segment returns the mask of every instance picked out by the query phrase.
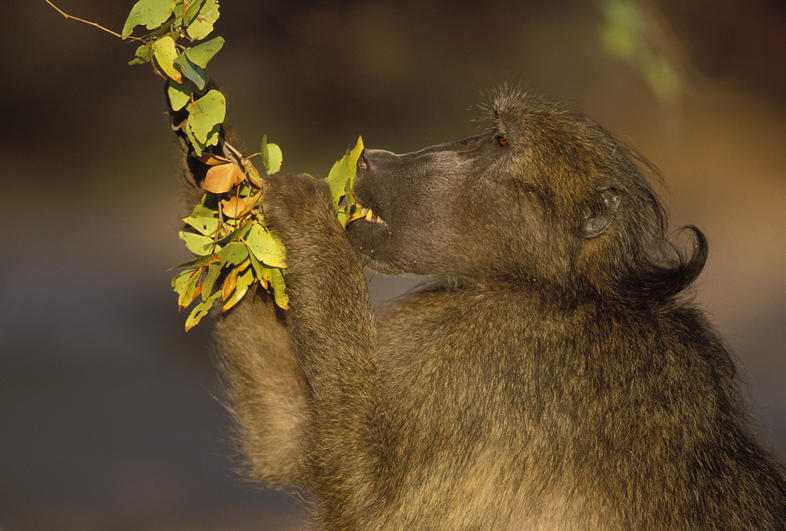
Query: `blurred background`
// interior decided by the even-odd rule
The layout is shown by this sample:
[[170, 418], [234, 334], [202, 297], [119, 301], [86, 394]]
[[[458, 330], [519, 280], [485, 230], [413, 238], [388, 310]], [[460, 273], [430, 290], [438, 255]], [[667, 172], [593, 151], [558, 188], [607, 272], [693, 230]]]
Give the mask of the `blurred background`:
[[[217, 30], [228, 42], [210, 68], [227, 95], [229, 118], [251, 152], [264, 134], [284, 148], [284, 170], [323, 175], [361, 132], [368, 146], [403, 152], [477, 133], [471, 106], [481, 101], [483, 92], [506, 80], [583, 110], [661, 167], [664, 179], [657, 187], [671, 214], [673, 226], [697, 224], [709, 237], [711, 258], [694, 291], [740, 361], [743, 385], [760, 436], [782, 459], [786, 458], [786, 252], [786, 9], [783, 2], [714, 0], [511, 2], [355, 1], [288, 2], [226, 1]], [[179, 154], [165, 117], [162, 84], [146, 66], [126, 67], [134, 48], [91, 27], [65, 20], [41, 0], [15, 3], [4, 11], [2, 50], [0, 174], [5, 195], [0, 220], [4, 233], [0, 264], [0, 529], [280, 529], [292, 526], [302, 515], [293, 495], [264, 492], [235, 479], [226, 415], [217, 401], [209, 323], [185, 334], [166, 269], [189, 257], [178, 237]], [[133, 1], [56, 0], [63, 10], [119, 30]], [[377, 302], [400, 292], [414, 281], [375, 276], [371, 287]]]

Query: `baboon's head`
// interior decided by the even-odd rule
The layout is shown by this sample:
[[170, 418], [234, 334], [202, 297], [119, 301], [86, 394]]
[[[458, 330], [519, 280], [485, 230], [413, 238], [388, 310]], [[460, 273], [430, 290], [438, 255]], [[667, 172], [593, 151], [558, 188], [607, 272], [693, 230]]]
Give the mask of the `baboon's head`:
[[355, 189], [356, 199], [375, 213], [348, 226], [349, 237], [370, 268], [389, 273], [419, 273], [487, 283], [547, 282], [560, 289], [601, 291], [622, 295], [674, 295], [699, 274], [706, 258], [706, 243], [697, 230], [697, 252], [687, 261], [665, 239], [665, 214], [641, 172], [648, 166], [642, 158], [587, 117], [516, 91], [500, 90], [485, 110], [491, 126], [480, 135], [400, 155], [382, 150], [366, 149], [359, 158]]

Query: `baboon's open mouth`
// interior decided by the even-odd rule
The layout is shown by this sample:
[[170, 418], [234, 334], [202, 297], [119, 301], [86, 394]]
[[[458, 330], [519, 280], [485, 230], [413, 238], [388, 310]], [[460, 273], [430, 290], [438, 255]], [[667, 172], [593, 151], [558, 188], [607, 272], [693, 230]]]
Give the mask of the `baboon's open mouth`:
[[386, 225], [385, 220], [374, 212], [371, 208], [365, 207], [356, 202], [348, 219], [348, 224], [361, 219], [369, 222], [379, 224]]
[[[383, 225], [387, 225], [387, 222], [380, 216], [373, 211], [372, 208], [364, 206], [360, 202], [356, 201], [346, 210], [348, 211], [347, 224], [349, 224], [362, 219], [371, 223]], [[344, 207], [346, 203], [346, 197], [342, 197], [339, 206]]]

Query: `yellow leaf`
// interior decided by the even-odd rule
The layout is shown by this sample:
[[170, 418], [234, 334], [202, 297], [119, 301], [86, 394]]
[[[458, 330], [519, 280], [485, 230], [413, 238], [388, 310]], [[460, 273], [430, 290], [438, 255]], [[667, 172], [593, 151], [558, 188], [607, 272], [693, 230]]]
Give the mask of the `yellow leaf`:
[[233, 163], [228, 164], [222, 164], [213, 166], [208, 170], [205, 178], [202, 184], [202, 188], [211, 193], [218, 194], [227, 192], [244, 180], [244, 175], [240, 167]]
[[182, 83], [182, 74], [174, 67], [174, 61], [178, 55], [175, 44], [175, 42], [171, 36], [167, 35], [154, 42], [152, 46], [153, 51], [156, 61], [163, 71], [172, 79], [179, 83]]

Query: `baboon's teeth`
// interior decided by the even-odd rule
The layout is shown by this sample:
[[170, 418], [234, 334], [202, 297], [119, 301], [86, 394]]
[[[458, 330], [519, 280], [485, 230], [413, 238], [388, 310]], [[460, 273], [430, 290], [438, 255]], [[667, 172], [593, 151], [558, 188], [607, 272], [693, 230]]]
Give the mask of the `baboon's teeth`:
[[384, 224], [386, 223], [381, 217], [375, 214], [371, 208], [365, 207], [360, 204], [356, 202], [354, 205], [354, 209], [353, 213], [347, 222], [352, 222], [361, 219], [363, 219], [371, 223]]
[[368, 209], [364, 217], [365, 220], [374, 223], [381, 224], [385, 224], [385, 222], [381, 217], [377, 215], [370, 209]]

